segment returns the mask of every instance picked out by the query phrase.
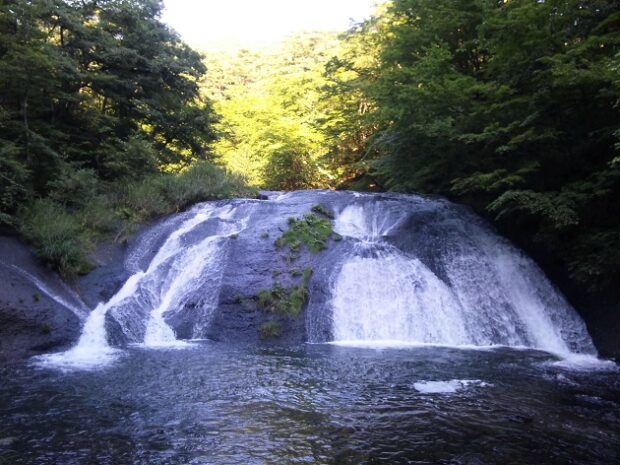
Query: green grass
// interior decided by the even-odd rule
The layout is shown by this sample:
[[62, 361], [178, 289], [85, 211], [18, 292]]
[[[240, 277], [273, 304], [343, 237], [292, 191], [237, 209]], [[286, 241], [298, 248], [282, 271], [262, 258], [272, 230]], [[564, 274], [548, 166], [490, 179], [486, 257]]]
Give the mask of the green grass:
[[[86, 169], [75, 178], [49, 185], [58, 187], [58, 191], [52, 191], [47, 198], [33, 200], [18, 213], [17, 226], [24, 239], [32, 245], [40, 258], [64, 277], [69, 279], [92, 270], [90, 256], [97, 242], [107, 239], [123, 240], [134, 231], [137, 225], [163, 215], [180, 211], [197, 202], [235, 197], [252, 197], [256, 195], [255, 191], [246, 187], [242, 179], [206, 162], [197, 162], [185, 171], [178, 173], [148, 175], [140, 180], [126, 179], [110, 183], [95, 180]], [[80, 192], [81, 182], [84, 188]]]

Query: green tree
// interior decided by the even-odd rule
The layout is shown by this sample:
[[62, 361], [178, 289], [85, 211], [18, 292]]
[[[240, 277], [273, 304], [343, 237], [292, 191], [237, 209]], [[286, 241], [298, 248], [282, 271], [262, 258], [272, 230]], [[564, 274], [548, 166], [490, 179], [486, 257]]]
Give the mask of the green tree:
[[[441, 193], [469, 203], [489, 215], [554, 271], [582, 290], [609, 289], [620, 277], [620, 223], [618, 147], [619, 112], [618, 57], [620, 50], [620, 15], [618, 2], [607, 0], [496, 1], [492, 0], [454, 1], [393, 0], [346, 39], [354, 49], [332, 68], [330, 73], [342, 91], [351, 86], [351, 97], [360, 92], [369, 103], [370, 115], [365, 119], [373, 130], [358, 158], [365, 164], [357, 164], [391, 190]], [[365, 54], [371, 42], [377, 58], [361, 65], [357, 56]], [[344, 131], [360, 120], [351, 111], [339, 126]], [[337, 77], [354, 70], [353, 79]]]

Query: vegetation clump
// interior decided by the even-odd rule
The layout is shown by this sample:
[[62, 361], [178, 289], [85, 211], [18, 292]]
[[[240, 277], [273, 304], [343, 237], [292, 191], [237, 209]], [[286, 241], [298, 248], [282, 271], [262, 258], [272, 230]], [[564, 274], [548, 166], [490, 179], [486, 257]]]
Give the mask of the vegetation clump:
[[272, 320], [268, 320], [270, 321], [265, 322], [261, 325], [259, 330], [260, 332], [261, 338], [266, 339], [272, 339], [279, 338], [282, 334], [282, 329], [281, 325], [278, 321]]
[[319, 204], [317, 204], [312, 207], [311, 211], [317, 214], [322, 215], [327, 218], [332, 219], [335, 217], [332, 211], [323, 205]]
[[270, 313], [285, 315], [296, 318], [300, 315], [309, 296], [308, 285], [313, 272], [311, 268], [307, 268], [303, 273], [302, 281], [299, 285], [288, 288], [283, 287], [279, 284], [274, 285], [271, 289], [263, 290], [258, 293], [258, 304], [260, 308]]
[[[121, 239], [140, 223], [165, 214], [177, 212], [196, 202], [237, 196], [254, 195], [253, 189], [248, 189], [240, 177], [230, 175], [223, 170], [207, 162], [196, 162], [188, 169], [180, 173], [151, 175], [139, 180], [126, 180], [113, 183], [105, 183], [97, 180], [92, 173], [67, 173], [67, 178], [62, 177], [57, 180], [57, 185], [48, 198], [34, 200], [19, 210], [17, 226], [23, 236], [34, 248], [40, 258], [64, 277], [69, 278], [90, 271], [93, 266], [89, 257], [97, 241], [108, 238]], [[80, 178], [84, 183], [82, 187], [75, 185]]]
[[332, 225], [330, 220], [319, 216], [315, 214], [309, 214], [299, 219], [293, 218], [289, 218], [288, 222], [289, 228], [281, 237], [277, 239], [275, 243], [277, 247], [282, 247], [287, 246], [294, 252], [299, 252], [304, 244], [312, 254], [316, 254], [326, 248], [326, 243], [332, 233]]

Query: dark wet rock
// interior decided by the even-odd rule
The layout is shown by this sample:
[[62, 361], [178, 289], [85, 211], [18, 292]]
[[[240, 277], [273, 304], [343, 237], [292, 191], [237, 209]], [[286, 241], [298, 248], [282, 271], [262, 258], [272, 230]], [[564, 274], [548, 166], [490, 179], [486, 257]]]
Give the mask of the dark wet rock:
[[125, 268], [125, 256], [128, 248], [126, 244], [119, 244], [111, 241], [107, 241], [99, 245], [92, 256], [92, 260], [96, 267], [88, 274], [78, 278], [75, 284], [76, 289], [87, 305], [92, 308], [96, 307], [100, 302], [106, 302], [120, 289], [131, 273]]
[[[60, 280], [57, 275], [41, 265], [37, 258], [27, 246], [14, 237], [0, 236], [0, 337], [0, 360], [11, 360], [59, 349], [70, 346], [79, 336], [82, 320], [88, 311], [81, 307], [79, 301]], [[76, 307], [76, 311], [71, 310], [53, 298], [49, 294], [53, 295]], [[43, 291], [37, 282], [43, 283], [48, 293]]]

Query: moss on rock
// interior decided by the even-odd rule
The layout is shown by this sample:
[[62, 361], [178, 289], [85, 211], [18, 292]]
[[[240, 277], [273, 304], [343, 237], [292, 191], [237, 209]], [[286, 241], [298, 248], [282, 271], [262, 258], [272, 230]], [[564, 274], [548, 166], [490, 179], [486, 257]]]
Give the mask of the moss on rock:
[[290, 228], [279, 237], [274, 244], [278, 247], [283, 247], [287, 246], [294, 252], [299, 252], [304, 244], [312, 254], [316, 254], [326, 248], [326, 243], [332, 234], [332, 225], [329, 219], [314, 214], [310, 214], [300, 218], [289, 218], [288, 223]]
[[278, 321], [270, 320], [265, 322], [261, 325], [259, 330], [260, 334], [263, 339], [278, 338], [282, 335], [282, 329], [281, 325]]

